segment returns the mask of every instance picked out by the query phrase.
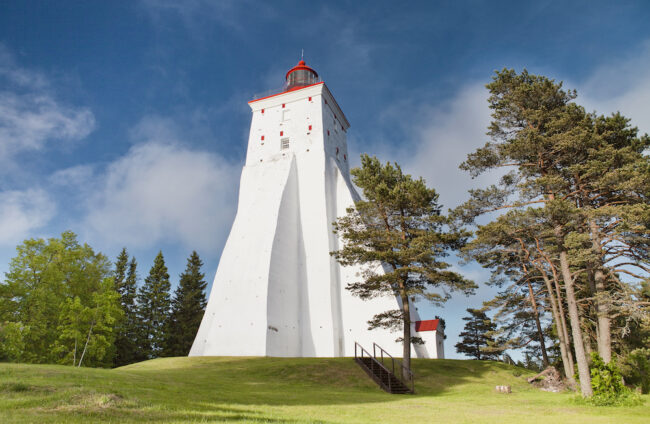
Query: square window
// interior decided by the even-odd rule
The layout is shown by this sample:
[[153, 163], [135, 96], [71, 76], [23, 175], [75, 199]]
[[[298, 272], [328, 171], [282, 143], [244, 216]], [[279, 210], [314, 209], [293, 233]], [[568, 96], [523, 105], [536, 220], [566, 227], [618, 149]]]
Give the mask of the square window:
[[281, 150], [285, 150], [289, 148], [289, 138], [282, 138], [281, 141]]
[[287, 121], [291, 119], [291, 112], [289, 109], [282, 111], [282, 121]]

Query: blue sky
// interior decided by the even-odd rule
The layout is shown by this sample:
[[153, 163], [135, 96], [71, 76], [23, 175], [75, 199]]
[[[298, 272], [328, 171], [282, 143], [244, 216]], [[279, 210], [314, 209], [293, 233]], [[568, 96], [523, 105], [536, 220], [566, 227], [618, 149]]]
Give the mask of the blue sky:
[[[26, 238], [55, 236], [67, 228], [113, 259], [124, 245], [139, 260], [141, 277], [145, 277], [158, 250], [165, 254], [174, 285], [189, 253], [195, 248], [204, 260], [207, 279], [211, 282], [234, 215], [239, 174], [244, 160], [250, 116], [247, 102], [254, 94], [282, 86], [285, 72], [298, 61], [303, 48], [306, 62], [320, 72], [352, 124], [348, 141], [353, 161], [363, 151], [398, 162], [409, 172], [422, 176], [439, 191], [446, 207], [462, 202], [468, 188], [491, 181], [491, 175], [474, 182], [456, 168], [468, 152], [483, 144], [489, 118], [484, 87], [494, 70], [505, 67], [522, 68], [560, 80], [579, 91], [579, 103], [606, 114], [619, 110], [645, 132], [650, 132], [650, 3], [643, 1], [581, 1], [563, 2], [449, 1], [396, 3], [389, 1], [270, 2], [186, 0], [152, 0], [97, 2], [1, 1], [0, 6], [0, 272], [5, 272], [16, 245]], [[452, 356], [465, 307], [478, 307], [491, 291], [484, 289], [472, 298], [457, 296], [442, 310], [423, 308], [426, 313], [444, 315], [448, 326], [447, 355]], [[481, 284], [487, 275], [473, 264], [457, 268]]]

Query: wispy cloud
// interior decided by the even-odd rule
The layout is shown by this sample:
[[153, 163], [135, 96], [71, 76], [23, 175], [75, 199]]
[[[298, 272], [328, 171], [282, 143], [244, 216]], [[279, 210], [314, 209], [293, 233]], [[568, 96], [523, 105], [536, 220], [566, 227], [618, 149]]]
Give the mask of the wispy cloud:
[[0, 163], [5, 163], [18, 153], [25, 151], [36, 151], [44, 149], [48, 143], [58, 143], [78, 140], [87, 136], [95, 128], [95, 119], [93, 114], [88, 108], [68, 105], [58, 100], [49, 88], [49, 80], [44, 74], [18, 66], [7, 49], [0, 44]]
[[155, 24], [162, 28], [167, 28], [167, 23], [170, 18], [180, 20], [187, 31], [197, 38], [202, 38], [208, 25], [218, 24], [224, 27], [245, 34], [246, 28], [244, 23], [248, 21], [253, 11], [262, 16], [273, 17], [277, 15], [276, 9], [267, 4], [245, 0], [221, 0], [217, 1], [207, 0], [185, 0], [180, 2], [173, 0], [141, 0], [140, 4]]
[[16, 190], [11, 190], [0, 192], [0, 246], [12, 246], [21, 241], [27, 237], [33, 236], [33, 232], [47, 224], [55, 214], [56, 205], [47, 192], [39, 188], [33, 188], [22, 191]]
[[176, 132], [174, 123], [167, 119], [158, 117], [147, 117], [132, 132], [138, 140], [126, 154], [109, 165], [104, 172], [95, 176], [93, 193], [87, 200], [87, 214], [84, 220], [84, 227], [93, 239], [100, 239], [108, 244], [150, 247], [166, 242], [180, 243], [190, 248], [213, 252], [218, 251], [232, 223], [235, 208], [239, 168], [218, 155], [186, 147]]
[[579, 95], [578, 102], [585, 105], [588, 110], [595, 110], [599, 113], [608, 115], [615, 111], [619, 111], [632, 120], [632, 125], [637, 126], [642, 132], [650, 133], [650, 39], [641, 44], [634, 55], [630, 55], [620, 60], [614, 60], [607, 63], [598, 68], [582, 83], [577, 84]]

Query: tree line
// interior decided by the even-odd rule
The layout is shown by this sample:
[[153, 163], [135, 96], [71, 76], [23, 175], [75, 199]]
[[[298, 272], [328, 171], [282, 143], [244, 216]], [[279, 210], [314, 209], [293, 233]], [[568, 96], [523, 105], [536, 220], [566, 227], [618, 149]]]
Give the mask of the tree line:
[[[492, 273], [488, 283], [502, 290], [479, 310], [471, 309], [458, 351], [480, 359], [496, 358], [510, 349], [526, 349], [525, 356], [540, 354], [542, 366], [559, 366], [571, 384], [578, 384], [583, 397], [593, 396], [592, 385], [604, 379], [592, 377], [594, 364], [618, 364], [626, 368], [626, 381], [648, 387], [650, 371], [650, 164], [648, 135], [641, 135], [620, 112], [607, 116], [587, 111], [575, 101], [577, 93], [544, 76], [506, 69], [497, 72], [487, 86], [492, 119], [487, 134], [491, 140], [468, 156], [460, 166], [474, 178], [489, 171], [501, 172], [498, 182], [488, 187], [471, 190], [467, 201], [444, 216], [435, 191], [422, 180], [403, 173], [398, 164], [383, 163], [364, 154], [360, 168], [351, 170], [354, 183], [362, 190], [364, 198], [335, 223], [335, 231], [341, 235], [345, 245], [331, 254], [343, 265], [364, 264], [367, 270], [346, 288], [364, 300], [381, 295], [398, 297], [400, 309], [381, 312], [368, 321], [369, 328], [386, 328], [402, 332], [405, 365], [410, 366], [410, 344], [422, 342], [410, 334], [410, 312], [417, 297], [441, 305], [453, 290], [471, 294], [477, 285], [454, 272], [444, 258], [453, 252], [468, 261], [476, 261]], [[493, 319], [484, 312], [493, 311]]]
[[147, 277], [139, 285], [138, 262], [123, 248], [113, 265], [102, 253], [96, 252], [88, 245], [79, 243], [74, 233], [66, 231], [58, 238], [27, 240], [17, 247], [17, 255], [12, 259], [4, 281], [0, 286], [0, 360], [33, 363], [56, 363], [77, 366], [114, 367], [162, 356], [183, 356], [188, 354], [206, 306], [205, 288], [206, 284], [201, 268], [203, 264], [196, 251], [189, 256], [185, 270], [180, 276], [178, 285], [172, 296], [169, 275], [162, 252], [157, 255]]

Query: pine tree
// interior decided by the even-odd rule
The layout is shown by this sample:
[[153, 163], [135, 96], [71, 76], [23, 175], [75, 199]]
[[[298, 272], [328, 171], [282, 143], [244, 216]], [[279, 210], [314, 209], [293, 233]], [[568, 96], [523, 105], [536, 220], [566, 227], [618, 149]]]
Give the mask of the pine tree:
[[458, 335], [463, 339], [455, 345], [456, 351], [479, 360], [498, 359], [498, 353], [494, 352], [484, 352], [484, 349], [494, 344], [494, 340], [490, 334], [496, 329], [496, 325], [491, 320], [482, 310], [469, 308], [466, 310], [470, 315], [462, 319], [468, 322], [465, 324], [464, 331]]
[[184, 356], [188, 355], [204, 314], [207, 302], [205, 294], [206, 283], [204, 279], [205, 275], [200, 271], [203, 264], [197, 253], [193, 251], [187, 262], [186, 270], [180, 276], [180, 281], [172, 301], [172, 310], [166, 331], [165, 356]]
[[138, 302], [139, 337], [140, 353], [145, 359], [149, 359], [161, 356], [164, 345], [166, 322], [169, 316], [170, 304], [170, 284], [168, 270], [166, 266], [162, 252], [159, 252], [154, 261], [154, 263], [137, 296]]
[[[461, 275], [449, 270], [450, 265], [442, 259], [463, 245], [468, 234], [448, 227], [449, 220], [442, 213], [435, 190], [428, 188], [422, 178], [416, 179], [402, 172], [400, 166], [389, 163], [383, 165], [377, 158], [362, 155], [362, 168], [355, 168], [351, 172], [355, 184], [362, 189], [366, 200], [355, 201], [355, 208], [348, 208], [347, 215], [338, 219], [334, 224], [335, 232], [341, 234], [344, 244], [342, 249], [330, 253], [344, 266], [358, 264], [366, 268], [360, 277], [361, 281], [351, 283], [345, 288], [364, 300], [378, 296], [400, 297], [399, 309], [384, 311], [374, 316], [369, 322], [369, 328], [383, 328], [402, 332], [403, 358], [405, 367], [410, 369], [411, 343], [421, 343], [420, 339], [411, 337], [410, 309], [414, 298], [424, 299], [436, 304], [441, 304], [450, 298], [449, 292], [457, 290], [469, 294], [477, 286]], [[385, 264], [381, 273], [375, 272], [377, 262]]]
[[137, 352], [138, 348], [137, 344], [138, 336], [138, 314], [136, 302], [137, 282], [137, 263], [134, 257], [128, 260], [128, 254], [125, 247], [118, 257], [115, 266], [115, 280], [116, 288], [120, 296], [120, 302], [124, 317], [117, 328], [116, 347], [116, 354], [114, 362], [115, 367], [126, 365], [138, 361]]

